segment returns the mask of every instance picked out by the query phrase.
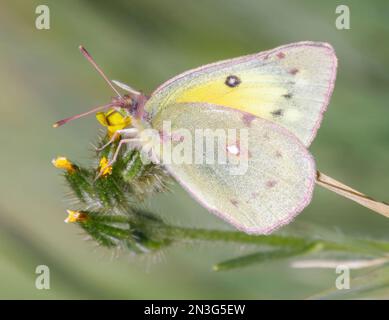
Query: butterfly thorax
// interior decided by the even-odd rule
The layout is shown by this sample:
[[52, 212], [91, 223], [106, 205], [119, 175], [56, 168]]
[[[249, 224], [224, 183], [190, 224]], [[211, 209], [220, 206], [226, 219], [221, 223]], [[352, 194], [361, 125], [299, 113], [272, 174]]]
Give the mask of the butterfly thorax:
[[145, 95], [141, 94], [137, 95], [131, 95], [127, 94], [122, 97], [116, 97], [112, 98], [112, 104], [113, 104], [119, 107], [126, 109], [131, 117], [135, 119], [147, 122], [149, 121], [148, 117], [148, 113], [145, 112], [144, 107], [149, 98]]

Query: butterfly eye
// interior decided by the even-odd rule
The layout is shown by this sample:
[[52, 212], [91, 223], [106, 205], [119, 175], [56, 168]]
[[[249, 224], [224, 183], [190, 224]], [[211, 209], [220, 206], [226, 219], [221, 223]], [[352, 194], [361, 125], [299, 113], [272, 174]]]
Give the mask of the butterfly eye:
[[241, 82], [241, 81], [238, 77], [234, 75], [231, 75], [227, 77], [225, 81], [225, 84], [230, 87], [234, 87], [238, 86]]

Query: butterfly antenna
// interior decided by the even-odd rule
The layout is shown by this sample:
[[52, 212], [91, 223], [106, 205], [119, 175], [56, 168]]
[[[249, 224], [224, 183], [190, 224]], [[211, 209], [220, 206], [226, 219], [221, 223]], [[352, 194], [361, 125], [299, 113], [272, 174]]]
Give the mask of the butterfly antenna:
[[81, 44], [79, 47], [79, 49], [83, 55], [93, 66], [96, 70], [103, 78], [107, 83], [120, 98], [123, 99], [123, 98], [119, 92], [117, 90], [112, 83], [104, 73], [100, 67], [99, 67], [90, 54]]
[[56, 128], [65, 124], [71, 121], [82, 117], [88, 115], [97, 111], [106, 109], [117, 105], [114, 103], [110, 103], [105, 105], [93, 108], [90, 110], [83, 113], [72, 116], [64, 119], [60, 120], [53, 124], [53, 127]]
[[133, 95], [141, 95], [141, 92], [140, 92], [136, 90], [130, 86], [121, 82], [116, 80], [112, 80], [112, 83], [119, 87], [120, 88], [128, 92]]

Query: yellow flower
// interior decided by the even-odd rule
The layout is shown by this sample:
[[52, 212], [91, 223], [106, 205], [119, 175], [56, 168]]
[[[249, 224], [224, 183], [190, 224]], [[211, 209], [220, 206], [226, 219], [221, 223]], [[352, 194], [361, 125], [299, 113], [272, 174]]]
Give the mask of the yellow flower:
[[75, 170], [75, 168], [71, 162], [65, 157], [60, 156], [55, 159], [52, 160], [52, 164], [57, 168], [66, 170], [69, 173], [73, 173]]
[[131, 117], [122, 115], [120, 112], [114, 109], [112, 109], [107, 112], [98, 112], [96, 115], [97, 120], [104, 126], [107, 127], [109, 137], [113, 137], [111, 136], [118, 130], [124, 129], [124, 128], [128, 127], [131, 123]]
[[112, 166], [108, 165], [108, 159], [106, 157], [102, 157], [99, 164], [100, 172], [101, 176], [106, 176], [112, 174]]
[[66, 223], [82, 222], [87, 220], [87, 214], [78, 211], [68, 210], [67, 209], [68, 217], [63, 221]]

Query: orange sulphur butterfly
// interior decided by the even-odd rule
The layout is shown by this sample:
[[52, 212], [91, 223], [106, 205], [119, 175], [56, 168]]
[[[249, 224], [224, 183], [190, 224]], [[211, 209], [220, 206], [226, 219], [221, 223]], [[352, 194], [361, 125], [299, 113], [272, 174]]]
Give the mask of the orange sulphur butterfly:
[[[337, 60], [334, 50], [329, 44], [318, 42], [298, 42], [256, 54], [219, 62], [188, 71], [164, 83], [148, 97], [117, 81], [110, 81], [97, 66], [85, 49], [81, 48], [82, 52], [94, 65], [118, 95], [110, 104], [96, 108], [87, 113], [103, 108], [118, 107], [125, 109], [133, 117], [132, 128], [117, 131], [124, 137], [120, 144], [133, 141], [140, 141], [140, 146], [145, 144], [141, 134], [150, 127], [158, 132], [162, 147], [168, 143], [178, 146], [182, 139], [165, 139], [164, 122], [169, 120], [173, 133], [183, 128], [191, 135], [196, 135], [197, 130], [245, 130], [248, 139], [245, 144], [237, 138], [223, 150], [226, 154], [233, 157], [244, 153], [247, 169], [243, 175], [230, 175], [230, 163], [187, 163], [165, 162], [154, 145], [158, 160], [184, 188], [207, 209], [244, 232], [258, 234], [268, 234], [288, 223], [310, 203], [316, 178], [316, 170], [314, 160], [307, 149], [315, 136], [332, 93], [336, 76]], [[129, 93], [122, 97], [113, 86], [112, 82]], [[80, 116], [76, 116], [57, 122], [57, 126]]]

